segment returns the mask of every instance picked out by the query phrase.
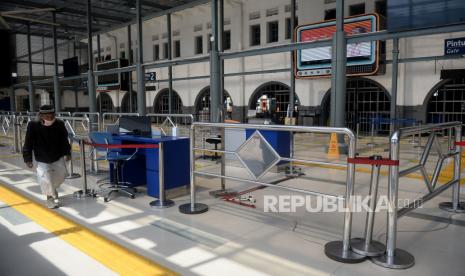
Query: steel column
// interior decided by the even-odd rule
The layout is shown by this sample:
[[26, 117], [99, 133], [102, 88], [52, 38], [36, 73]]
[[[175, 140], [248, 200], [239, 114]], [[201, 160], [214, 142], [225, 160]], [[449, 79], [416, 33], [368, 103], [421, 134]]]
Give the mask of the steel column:
[[[77, 80], [73, 80], [75, 97], [75, 112], [78, 112], [79, 107], [78, 100], [78, 95], [79, 91], [78, 86], [78, 82]], [[73, 41], [73, 57], [76, 57], [77, 54], [76, 49], [76, 41]], [[80, 61], [79, 64], [81, 64]]]
[[145, 71], [143, 67], [143, 44], [142, 23], [142, 19], [141, 0], [136, 0], [137, 18], [138, 40], [138, 50], [139, 56], [137, 62], [137, 70], [136, 68], [137, 76], [137, 101], [138, 113], [143, 117], [146, 113], [146, 109], [145, 86]]
[[[173, 72], [171, 64], [169, 67], [168, 65], [168, 100], [169, 98], [168, 108], [169, 114], [172, 114], [172, 100], [173, 80], [172, 82], [173, 76]], [[167, 35], [168, 43], [168, 60], [172, 61], [172, 34], [171, 19], [171, 15], [169, 12], [167, 15], [167, 29], [168, 37]]]
[[28, 59], [29, 79], [28, 83], [29, 97], [29, 110], [30, 112], [34, 112], [36, 103], [35, 102], [35, 90], [33, 80], [32, 62], [31, 43], [30, 25], [31, 24], [27, 23], [27, 39], [28, 55]]
[[[57, 113], [61, 111], [61, 94], [60, 83], [58, 77], [59, 77], [58, 62], [58, 55], [57, 36], [57, 32], [56, 25], [53, 25], [52, 30], [53, 28], [53, 38], [54, 60], [54, 74], [53, 78], [54, 88], [54, 98], [55, 112], [58, 112]], [[53, 23], [56, 24], [56, 13], [52, 12]]]
[[[42, 51], [42, 60], [43, 74], [44, 79], [46, 76], [45, 61], [45, 51]], [[45, 47], [45, 41], [44, 43], [45, 39], [43, 35], [42, 37], [42, 49], [46, 48]]]
[[398, 75], [398, 68], [399, 46], [399, 42], [398, 38], [394, 38], [392, 42], [393, 43], [392, 56], [393, 54], [392, 61], [392, 76], [391, 101], [390, 112], [391, 124], [390, 129], [391, 135], [397, 128], [395, 121], [397, 118], [397, 97]]
[[220, 122], [221, 118], [221, 114], [220, 111], [221, 107], [220, 102], [221, 87], [220, 80], [221, 79], [220, 72], [220, 61], [218, 49], [218, 5], [217, 0], [212, 0], [211, 5], [211, 14], [212, 36], [211, 41], [210, 64], [210, 76], [211, 74], [210, 83], [210, 122]]
[[[127, 58], [128, 56], [129, 65], [131, 65], [133, 64], [133, 60], [131, 54], [132, 50], [132, 46], [131, 41], [132, 43], [131, 34], [131, 25], [128, 25], [127, 28], [127, 35], [128, 51]], [[129, 97], [129, 112], [131, 113], [136, 111], [131, 107], [133, 107], [132, 82], [132, 71], [128, 72], [129, 85], [128, 89]]]
[[100, 34], [98, 34], [97, 37], [97, 52], [98, 62], [102, 61], [101, 60], [101, 45]]
[[[289, 97], [291, 117], [293, 117], [294, 106], [295, 102], [295, 81], [294, 68], [295, 64], [294, 55], [294, 51], [291, 51], [290, 54], [290, 97]], [[291, 0], [291, 20], [290, 24], [291, 32], [291, 42], [295, 42], [295, 36], [294, 31], [295, 27], [296, 7], [296, 0]]]
[[334, 123], [333, 127], [345, 127], [346, 91], [346, 37], [343, 26], [344, 26], [344, 0], [337, 0], [336, 11], [337, 11], [336, 22], [335, 44], [336, 48], [336, 57], [333, 56], [333, 64], [336, 64], [336, 68], [333, 68], [332, 77], [336, 86], [333, 90], [334, 90], [335, 106], [335, 116]]
[[[219, 0], [219, 25], [218, 46], [219, 52], [222, 53], [224, 52], [224, 0]], [[225, 114], [226, 112], [224, 104], [224, 86], [225, 88], [224, 79], [224, 60], [220, 58], [220, 94], [219, 98], [220, 102], [220, 106], [222, 111], [222, 123], [224, 120], [226, 115]]]
[[10, 86], [9, 89], [10, 105], [10, 111], [15, 112], [16, 112], [16, 103], [15, 94], [15, 90], [13, 86]]
[[[87, 0], [87, 21], [88, 43], [88, 83], [87, 81], [89, 100], [89, 112], [97, 112], [96, 99], [95, 82], [93, 70], [94, 64], [93, 50], [92, 43], [92, 13], [91, 0]], [[94, 126], [92, 117], [91, 115], [92, 126]]]

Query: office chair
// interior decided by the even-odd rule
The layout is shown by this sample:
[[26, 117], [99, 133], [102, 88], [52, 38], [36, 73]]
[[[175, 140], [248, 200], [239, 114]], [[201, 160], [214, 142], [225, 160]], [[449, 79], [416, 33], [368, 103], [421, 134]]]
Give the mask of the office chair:
[[[104, 196], [104, 201], [107, 202], [110, 200], [110, 196], [115, 192], [124, 194], [133, 199], [135, 198], [136, 189], [131, 187], [129, 182], [125, 182], [122, 168], [124, 167], [125, 162], [135, 159], [138, 149], [136, 148], [132, 154], [125, 154], [120, 147], [119, 149], [117, 144], [113, 144], [113, 139], [111, 133], [99, 132], [91, 132], [89, 137], [93, 144], [104, 145], [112, 145], [112, 147], [98, 146], [94, 146], [90, 155], [93, 161], [108, 161], [113, 167], [112, 175], [109, 182], [99, 184], [99, 189], [101, 190], [96, 191], [97, 194], [107, 192]], [[103, 153], [103, 155], [96, 155], [97, 157], [93, 159], [93, 152], [99, 153]], [[101, 188], [105, 185], [109, 185], [107, 188]]]

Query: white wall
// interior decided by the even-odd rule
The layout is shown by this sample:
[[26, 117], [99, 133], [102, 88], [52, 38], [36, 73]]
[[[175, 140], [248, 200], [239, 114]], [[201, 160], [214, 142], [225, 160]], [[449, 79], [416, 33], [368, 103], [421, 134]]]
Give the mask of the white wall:
[[[224, 28], [231, 31], [231, 51], [239, 51], [249, 49], [249, 29], [251, 25], [261, 24], [261, 47], [274, 45], [266, 43], [267, 22], [278, 20], [280, 32], [278, 44], [290, 42], [285, 37], [285, 19], [291, 15], [284, 8], [291, 1], [273, 0], [226, 0], [225, 5], [225, 19], [231, 23]], [[464, 68], [465, 59], [451, 61], [423, 62], [400, 64], [399, 69], [398, 104], [412, 106], [421, 105], [430, 89], [439, 81], [440, 69]], [[207, 55], [208, 43], [208, 35], [212, 31], [206, 26], [210, 21], [210, 5], [200, 6], [172, 14], [172, 30], [181, 32], [179, 36], [174, 36], [173, 41], [181, 38], [181, 58]], [[252, 93], [262, 84], [271, 81], [278, 81], [289, 85], [290, 73], [282, 73], [253, 75], [236, 77], [226, 77], [225, 86], [236, 106], [247, 106]], [[225, 60], [225, 73], [288, 68], [290, 56], [288, 52], [277, 54]], [[400, 40], [400, 58], [442, 55], [444, 38], [465, 36], [465, 33], [455, 33]], [[159, 17], [143, 23], [144, 46], [144, 62], [153, 61], [153, 45], [160, 44], [160, 57], [163, 57], [163, 44], [166, 40], [166, 17]], [[325, 94], [330, 88], [330, 81], [327, 77], [319, 79], [303, 79], [296, 82], [296, 91], [302, 105], [307, 106], [319, 106]], [[299, 24], [308, 24], [323, 20], [324, 11], [335, 7], [335, 3], [325, 4], [325, 0], [298, 0], [298, 12]], [[173, 87], [181, 97], [184, 106], [193, 106], [199, 92], [209, 84], [209, 78], [183, 81], [175, 81]], [[119, 57], [119, 52], [128, 47], [127, 38], [127, 29], [123, 28], [110, 32], [116, 39], [101, 35], [101, 46], [104, 50], [103, 55], [110, 54]], [[200, 63], [174, 67], [174, 78], [209, 75], [209, 63]], [[384, 86], [390, 94], [391, 88], [391, 66], [387, 65], [385, 74], [369, 77]], [[349, 15], [349, 5], [365, 2], [367, 14], [375, 11], [375, 0], [346, 0], [345, 14]], [[167, 82], [160, 82], [156, 92], [147, 92], [147, 106], [152, 106], [157, 93], [168, 86]], [[194, 55], [195, 38], [195, 36], [203, 35], [203, 55]], [[167, 79], [167, 69], [152, 69], [159, 79]], [[136, 26], [132, 26], [133, 50], [138, 47]], [[267, 9], [279, 7], [279, 14], [269, 17], [265, 16]], [[387, 60], [391, 59], [392, 43], [387, 41]], [[259, 11], [261, 15], [259, 19], [249, 20], [249, 14]], [[202, 31], [194, 32], [195, 25], [202, 25]], [[117, 101], [116, 92], [112, 96], [116, 105]], [[98, 48], [94, 37], [94, 51]], [[120, 43], [124, 43], [124, 48], [120, 48]]]

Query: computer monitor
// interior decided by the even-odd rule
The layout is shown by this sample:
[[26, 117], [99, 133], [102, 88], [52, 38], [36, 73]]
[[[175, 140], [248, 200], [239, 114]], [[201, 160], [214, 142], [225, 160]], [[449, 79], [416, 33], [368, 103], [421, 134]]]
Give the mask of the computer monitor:
[[151, 122], [150, 117], [144, 116], [124, 116], [119, 119], [119, 124], [120, 132], [128, 132], [132, 134], [137, 135], [146, 136], [151, 135]]

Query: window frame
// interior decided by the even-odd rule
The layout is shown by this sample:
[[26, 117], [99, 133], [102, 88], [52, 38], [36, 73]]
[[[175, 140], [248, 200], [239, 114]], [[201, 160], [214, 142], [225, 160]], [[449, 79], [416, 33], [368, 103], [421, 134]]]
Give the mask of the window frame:
[[[276, 43], [279, 42], [279, 21], [277, 20], [273, 21], [271, 21], [267, 22], [267, 42], [268, 44], [272, 43]], [[273, 32], [274, 31], [276, 32]]]
[[[250, 25], [249, 30], [249, 45], [252, 47], [261, 45], [261, 24], [252, 24], [254, 25]], [[259, 39], [254, 39], [256, 32], [257, 29], [258, 31], [258, 36], [255, 36]]]

